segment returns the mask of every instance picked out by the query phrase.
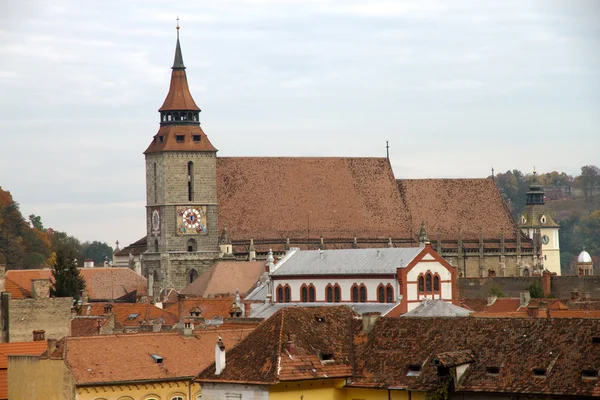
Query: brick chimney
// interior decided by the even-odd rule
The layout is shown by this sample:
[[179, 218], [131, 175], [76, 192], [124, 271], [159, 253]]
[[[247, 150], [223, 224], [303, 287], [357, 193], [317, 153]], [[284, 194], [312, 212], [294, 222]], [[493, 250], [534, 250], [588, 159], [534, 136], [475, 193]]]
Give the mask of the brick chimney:
[[288, 339], [285, 344], [285, 347], [289, 354], [292, 356], [296, 355], [296, 351], [295, 336], [294, 334], [288, 334]]
[[362, 327], [363, 331], [368, 332], [369, 332], [381, 314], [378, 312], [367, 312], [362, 314]]
[[585, 301], [590, 301], [592, 300], [591, 296], [591, 292], [583, 292], [582, 300]]
[[571, 298], [570, 296], [571, 301], [579, 301], [579, 293], [578, 289], [575, 289], [571, 291]]
[[50, 297], [50, 279], [31, 279], [31, 290], [32, 298], [37, 299], [42, 299]]
[[226, 353], [225, 346], [220, 336], [219, 336], [217, 342], [215, 346], [215, 375], [220, 375], [225, 368], [226, 364]]
[[548, 271], [544, 271], [542, 275], [541, 284], [543, 291], [544, 297], [546, 297], [551, 294], [551, 276], [552, 274]]
[[41, 341], [45, 340], [45, 330], [34, 330], [33, 333], [33, 341]]
[[55, 339], [48, 339], [47, 342], [47, 353], [48, 351], [47, 357], [49, 358], [51, 357], [53, 352], [56, 350], [57, 346], [57, 340]]

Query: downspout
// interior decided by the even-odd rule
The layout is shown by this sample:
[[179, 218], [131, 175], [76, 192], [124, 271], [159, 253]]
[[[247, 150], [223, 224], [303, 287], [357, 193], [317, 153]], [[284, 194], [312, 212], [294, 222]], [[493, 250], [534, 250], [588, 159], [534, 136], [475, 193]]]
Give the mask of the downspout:
[[388, 400], [391, 400], [391, 391], [388, 387]]

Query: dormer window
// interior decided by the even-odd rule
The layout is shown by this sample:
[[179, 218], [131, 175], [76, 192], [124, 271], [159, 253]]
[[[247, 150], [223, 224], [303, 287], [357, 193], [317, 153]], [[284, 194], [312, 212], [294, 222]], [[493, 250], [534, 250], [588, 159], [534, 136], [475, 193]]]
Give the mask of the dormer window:
[[406, 376], [420, 376], [421, 372], [421, 365], [418, 365], [415, 364], [411, 365], [407, 365], [406, 370], [407, 368], [407, 372]]
[[193, 135], [193, 141], [196, 142], [200, 142], [201, 140], [201, 135]]
[[547, 370], [544, 368], [534, 368], [533, 371], [533, 375], [534, 377], [545, 378], [546, 376]]
[[185, 328], [191, 328], [191, 323], [189, 322], [185, 322], [184, 325]]
[[540, 219], [540, 222], [543, 224], [545, 224], [547, 220], [546, 219], [545, 215], [542, 215]]
[[179, 143], [184, 143], [185, 137], [184, 135], [176, 135], [176, 142]]
[[597, 379], [598, 377], [598, 371], [596, 370], [590, 369], [586, 369], [582, 371], [582, 378], [585, 379]]
[[331, 353], [321, 353], [320, 356], [320, 360], [324, 362], [330, 362], [334, 361], [333, 358], [333, 354]]
[[164, 142], [164, 136], [159, 136], [159, 142], [162, 143]]
[[521, 219], [521, 223], [524, 224], [528, 221], [527, 220], [525, 216], [522, 216]]
[[157, 354], [152, 354], [151, 356], [155, 362], [155, 363], [160, 364], [164, 363], [163, 362], [163, 357], [162, 357]]
[[499, 367], [487, 367], [486, 369], [486, 373], [489, 375], [494, 375], [494, 376], [499, 374]]

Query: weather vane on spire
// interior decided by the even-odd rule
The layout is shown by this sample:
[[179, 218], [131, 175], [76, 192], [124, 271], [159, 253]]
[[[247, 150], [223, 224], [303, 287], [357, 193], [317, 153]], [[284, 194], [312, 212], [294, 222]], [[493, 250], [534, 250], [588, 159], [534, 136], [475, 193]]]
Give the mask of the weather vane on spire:
[[178, 30], [180, 29], [179, 22], [179, 16], [177, 16], [176, 21], [177, 21], [176, 28]]

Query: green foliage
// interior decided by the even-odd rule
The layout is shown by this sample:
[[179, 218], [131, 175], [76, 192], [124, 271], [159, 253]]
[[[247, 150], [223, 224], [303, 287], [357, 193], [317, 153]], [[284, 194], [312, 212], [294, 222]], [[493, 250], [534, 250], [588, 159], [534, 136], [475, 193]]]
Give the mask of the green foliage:
[[543, 298], [544, 294], [543, 290], [541, 286], [538, 282], [535, 282], [526, 287], [526, 290], [529, 290], [531, 299], [532, 298]]
[[112, 262], [113, 250], [107, 243], [103, 243], [98, 241], [94, 241], [92, 242], [84, 242], [82, 245], [82, 254], [84, 260], [92, 259], [96, 264], [101, 264], [107, 259]]
[[[20, 211], [18, 203], [14, 201], [10, 192], [2, 190], [0, 186], [0, 252], [5, 260], [8, 269], [15, 269], [20, 268], [24, 269], [37, 268], [46, 265], [51, 255], [50, 243], [46, 231], [31, 226], [23, 217]], [[43, 229], [40, 218], [33, 216], [36, 224]]]
[[41, 231], [45, 231], [42, 221], [40, 216], [37, 216], [33, 214], [29, 215], [29, 220], [32, 226], [33, 227], [38, 230]]
[[490, 295], [496, 296], [496, 297], [500, 298], [505, 296], [505, 295], [500, 289], [496, 287], [492, 287], [490, 290]]
[[426, 400], [447, 400], [449, 397], [450, 389], [452, 382], [452, 378], [445, 378], [437, 388], [431, 390], [426, 393]]
[[591, 165], [588, 165], [581, 167], [581, 179], [580, 179], [586, 200], [593, 195], [594, 189], [595, 188], [600, 185], [600, 170], [598, 167]]
[[52, 273], [54, 280], [53, 288], [51, 290], [51, 295], [58, 297], [72, 297], [76, 300], [79, 299], [80, 293], [85, 287], [85, 282], [75, 262], [72, 252], [67, 253], [60, 251], [56, 253], [56, 258]]
[[61, 252], [64, 254], [71, 254], [73, 258], [77, 260], [78, 265], [83, 266], [82, 246], [80, 242], [77, 238], [68, 235], [67, 233], [58, 231], [52, 231], [50, 236], [52, 249], [55, 254]]

